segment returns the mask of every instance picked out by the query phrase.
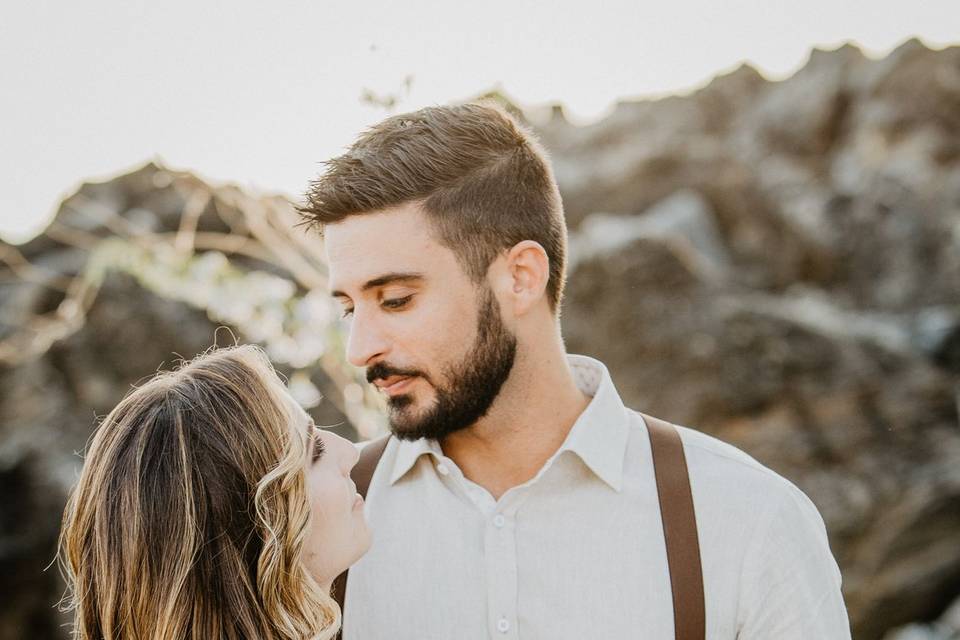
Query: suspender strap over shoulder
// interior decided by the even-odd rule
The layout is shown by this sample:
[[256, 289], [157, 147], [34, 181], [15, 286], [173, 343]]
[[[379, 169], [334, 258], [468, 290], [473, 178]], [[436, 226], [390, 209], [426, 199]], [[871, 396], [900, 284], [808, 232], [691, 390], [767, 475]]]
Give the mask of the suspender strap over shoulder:
[[705, 608], [701, 561], [695, 513], [688, 473], [682, 442], [678, 431], [673, 425], [657, 418], [642, 414], [646, 423], [650, 439], [671, 583], [676, 640], [705, 640]]
[[[370, 442], [361, 450], [358, 462], [351, 471], [351, 477], [357, 488], [357, 492], [366, 499], [369, 486], [378, 463], [384, 452], [391, 435], [387, 434], [376, 440]], [[343, 612], [345, 604], [345, 593], [348, 574], [348, 570], [339, 575], [333, 582], [332, 594]]]

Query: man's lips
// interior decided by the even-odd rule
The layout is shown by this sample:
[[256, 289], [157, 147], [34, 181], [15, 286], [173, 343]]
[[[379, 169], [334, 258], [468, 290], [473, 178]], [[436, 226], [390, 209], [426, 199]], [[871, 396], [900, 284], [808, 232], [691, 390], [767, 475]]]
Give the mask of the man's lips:
[[403, 376], [396, 375], [381, 379], [374, 380], [374, 384], [382, 391], [389, 395], [396, 393], [407, 386], [411, 382], [415, 379], [415, 376]]

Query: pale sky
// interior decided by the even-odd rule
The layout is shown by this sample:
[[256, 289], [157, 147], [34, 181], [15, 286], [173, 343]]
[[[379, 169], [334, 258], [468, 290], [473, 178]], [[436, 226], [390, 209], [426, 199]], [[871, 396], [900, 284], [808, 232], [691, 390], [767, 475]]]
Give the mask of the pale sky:
[[[365, 88], [380, 94], [402, 93], [398, 112], [463, 99], [498, 86], [526, 108], [560, 100], [573, 120], [586, 123], [602, 116], [619, 99], [687, 91], [746, 60], [772, 78], [784, 78], [802, 65], [812, 46], [833, 48], [850, 40], [877, 57], [914, 35], [936, 48], [960, 42], [960, 0], [935, 0], [907, 3], [890, 0], [703, 0], [566, 2], [487, 1], [483, 2], [354, 0], [333, 2], [299, 0], [214, 2], [205, 0], [55, 2], [38, 0], [8, 4], [0, 15], [0, 123], [0, 237], [19, 242], [40, 231], [60, 201], [85, 179], [104, 179], [155, 158], [176, 169], [190, 169], [215, 182], [229, 182], [298, 197], [323, 160], [342, 151], [362, 129], [388, 114], [360, 101]], [[405, 77], [413, 76], [410, 93], [403, 92]]]

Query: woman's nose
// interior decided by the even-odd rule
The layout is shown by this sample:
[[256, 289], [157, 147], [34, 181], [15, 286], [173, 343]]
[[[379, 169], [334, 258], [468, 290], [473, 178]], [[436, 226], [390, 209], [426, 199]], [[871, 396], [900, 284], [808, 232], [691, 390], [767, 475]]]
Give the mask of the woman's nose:
[[331, 432], [328, 432], [330, 442], [336, 447], [339, 461], [343, 467], [347, 474], [357, 463], [359, 459], [359, 449], [354, 443], [342, 437]]

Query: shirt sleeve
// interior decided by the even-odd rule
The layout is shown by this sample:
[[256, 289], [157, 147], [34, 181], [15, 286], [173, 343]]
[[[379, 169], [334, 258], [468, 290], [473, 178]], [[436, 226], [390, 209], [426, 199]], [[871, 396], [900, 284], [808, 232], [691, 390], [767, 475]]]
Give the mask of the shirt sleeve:
[[823, 640], [849, 640], [851, 636], [848, 617], [841, 591], [841, 574], [830, 549], [824, 522], [815, 506], [803, 492], [788, 482], [782, 491], [778, 491], [772, 507], [759, 525], [747, 550], [742, 569], [740, 601], [738, 615], [738, 640], [797, 640], [815, 638]]

